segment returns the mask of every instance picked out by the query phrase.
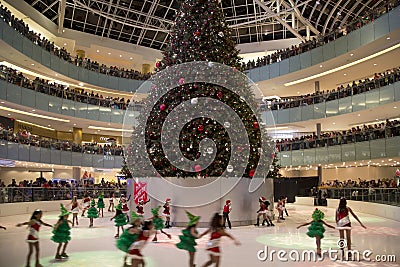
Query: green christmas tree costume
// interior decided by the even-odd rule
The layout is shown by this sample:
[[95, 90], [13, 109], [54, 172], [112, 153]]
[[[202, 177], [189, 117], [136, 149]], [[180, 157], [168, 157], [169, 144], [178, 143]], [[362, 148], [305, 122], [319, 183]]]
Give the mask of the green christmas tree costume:
[[160, 217], [158, 213], [161, 206], [159, 206], [156, 208], [151, 210], [151, 211], [153, 215], [153, 220], [152, 220], [154, 225], [154, 229], [158, 230], [162, 230], [163, 229], [165, 225], [164, 224], [164, 220]]
[[[119, 238], [116, 242], [116, 247], [120, 250], [127, 253], [129, 248], [131, 244], [137, 240], [139, 236], [139, 234], [133, 234], [129, 233], [129, 229], [125, 229]], [[132, 223], [137, 219], [142, 217], [140, 216], [138, 216], [133, 210], [132, 213], [131, 217], [132, 217], [131, 223]]]
[[114, 219], [115, 223], [116, 228], [117, 227], [126, 225], [128, 222], [127, 223], [127, 218], [125, 214], [123, 213], [122, 212], [122, 206], [120, 202], [116, 207], [116, 213], [119, 215], [116, 215]]
[[[53, 235], [51, 239], [53, 241], [57, 243], [65, 243], [71, 240], [70, 231], [71, 228], [68, 223], [66, 219], [62, 218], [62, 222], [57, 228], [52, 231]], [[61, 211], [60, 218], [65, 216], [71, 214], [71, 212], [68, 212], [64, 206], [62, 205], [64, 204], [60, 204], [61, 208]]]
[[[200, 219], [200, 217], [199, 216], [195, 216], [188, 212], [186, 212], [187, 215], [190, 221], [189, 222], [186, 229], [182, 230], [183, 235], [179, 235], [180, 241], [176, 246], [177, 248], [189, 251], [190, 252], [196, 252], [196, 248], [194, 247], [198, 244], [195, 241], [196, 237], [193, 236], [190, 231], [191, 227], [195, 227], [195, 226]], [[197, 234], [197, 231], [194, 232]]]
[[97, 208], [102, 209], [100, 208], [105, 208], [105, 206], [103, 198], [103, 194], [101, 194], [98, 199]]
[[90, 218], [98, 218], [98, 212], [95, 206], [96, 204], [94, 199], [93, 198], [91, 202], [91, 206], [88, 210], [87, 217]]
[[63, 219], [61, 224], [56, 229], [52, 231], [53, 235], [51, 239], [53, 241], [57, 243], [63, 243], [67, 242], [71, 240], [70, 231], [71, 228], [70, 227], [65, 219]]
[[315, 237], [319, 237], [322, 239], [324, 236], [325, 229], [322, 222], [321, 221], [324, 217], [324, 213], [321, 211], [317, 209], [316, 209], [313, 214], [312, 217], [313, 221], [309, 227], [308, 226], [308, 231], [306, 234], [310, 237], [314, 238]]

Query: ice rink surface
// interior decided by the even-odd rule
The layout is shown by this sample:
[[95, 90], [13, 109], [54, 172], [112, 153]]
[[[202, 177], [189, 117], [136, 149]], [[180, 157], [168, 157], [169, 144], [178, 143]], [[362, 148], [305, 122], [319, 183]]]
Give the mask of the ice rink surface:
[[[352, 248], [360, 253], [360, 260], [340, 260], [341, 252], [331, 254], [331, 259], [328, 254], [322, 259], [318, 257], [302, 261], [302, 255], [305, 250], [316, 251], [315, 240], [306, 235], [307, 227], [296, 229], [298, 225], [310, 221], [314, 207], [287, 204], [289, 217], [285, 217], [285, 221], [279, 223], [274, 221], [276, 227], [259, 227], [251, 226], [235, 227], [228, 231], [241, 242], [241, 246], [234, 245], [233, 241], [227, 238], [223, 238], [221, 244], [222, 251], [221, 266], [237, 266], [241, 267], [266, 266], [400, 266], [400, 222], [354, 211], [367, 228], [363, 228], [351, 217], [353, 227], [352, 232]], [[50, 240], [52, 230], [48, 227], [42, 226], [40, 230], [40, 251], [41, 264], [45, 267], [55, 266], [70, 267], [82, 266], [89, 267], [102, 267], [123, 266], [124, 253], [115, 248], [115, 240], [116, 228], [110, 219], [115, 213], [105, 212], [103, 218], [94, 219], [94, 228], [89, 228], [89, 219], [79, 216], [79, 225], [71, 230], [72, 239], [67, 248], [69, 259], [61, 261], [54, 260], [57, 244]], [[31, 214], [27, 214], [0, 218], [0, 225], [7, 227], [7, 230], [0, 230], [0, 267], [24, 267], [28, 246], [25, 240], [28, 232], [26, 227], [16, 227], [16, 223], [28, 221]], [[142, 252], [145, 257], [146, 267], [177, 266], [188, 266], [188, 253], [175, 247], [182, 229], [176, 227], [164, 230], [172, 235], [172, 239], [168, 239], [165, 235], [159, 234], [157, 243], [151, 242], [151, 237]], [[326, 228], [325, 236], [322, 240], [322, 249], [338, 250], [339, 234], [337, 230]], [[209, 235], [197, 240], [196, 267], [202, 266], [209, 258], [206, 248]], [[59, 212], [44, 212], [42, 220], [46, 223], [56, 224]], [[334, 225], [334, 210], [329, 208], [321, 207], [326, 217], [325, 221]], [[393, 254], [396, 258], [396, 262], [376, 262], [374, 257], [388, 258]], [[267, 249], [268, 258], [264, 259], [266, 254], [259, 251]], [[277, 259], [279, 250], [281, 254], [281, 259]], [[207, 229], [199, 228], [200, 233]], [[270, 258], [272, 250], [276, 251]], [[33, 256], [31, 266], [34, 266]], [[363, 253], [367, 256], [364, 260]]]

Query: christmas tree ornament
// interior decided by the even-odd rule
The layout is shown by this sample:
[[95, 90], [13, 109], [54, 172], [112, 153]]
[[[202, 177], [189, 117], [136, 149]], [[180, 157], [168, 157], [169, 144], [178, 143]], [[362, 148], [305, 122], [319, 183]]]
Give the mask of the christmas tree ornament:
[[194, 105], [198, 104], [198, 98], [192, 98], [191, 100], [191, 104]]
[[165, 104], [161, 104], [160, 106], [160, 110], [163, 111], [165, 110], [167, 106]]

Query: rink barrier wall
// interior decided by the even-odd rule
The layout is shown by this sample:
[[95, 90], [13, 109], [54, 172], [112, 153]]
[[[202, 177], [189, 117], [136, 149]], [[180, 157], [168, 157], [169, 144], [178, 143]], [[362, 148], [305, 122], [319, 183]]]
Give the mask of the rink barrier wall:
[[[39, 209], [45, 212], [58, 211], [60, 210], [60, 204], [64, 204], [64, 206], [66, 206], [72, 201], [70, 200], [61, 200], [59, 201], [48, 201], [28, 202], [8, 203], [0, 204], [0, 217], [27, 214], [31, 214], [37, 209]], [[69, 207], [66, 208], [69, 209]]]
[[[367, 202], [359, 201], [347, 200], [347, 204], [356, 214], [360, 212], [377, 216], [393, 220], [400, 221], [400, 207], [376, 203]], [[314, 206], [314, 197], [296, 197], [295, 204], [299, 205]], [[327, 199], [327, 207], [335, 209], [339, 206], [339, 199]], [[362, 221], [362, 218], [359, 219]]]

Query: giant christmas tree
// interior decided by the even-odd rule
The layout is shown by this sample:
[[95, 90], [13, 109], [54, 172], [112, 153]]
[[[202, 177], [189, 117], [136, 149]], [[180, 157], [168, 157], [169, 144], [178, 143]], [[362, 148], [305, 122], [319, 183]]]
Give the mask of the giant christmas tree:
[[[126, 150], [127, 162], [133, 177], [159, 176], [166, 177], [218, 177], [222, 175], [248, 177], [263, 177], [267, 175], [273, 149], [272, 141], [267, 135], [264, 125], [260, 122], [260, 115], [256, 108], [253, 90], [249, 85], [246, 77], [240, 73], [240, 58], [231, 37], [231, 30], [225, 22], [224, 16], [217, 0], [184, 0], [177, 15], [175, 25], [170, 35], [168, 47], [163, 53], [163, 59], [156, 63], [157, 73], [150, 81], [149, 94], [144, 104], [148, 111], [144, 111], [137, 117], [130, 143]], [[194, 82], [188, 77], [197, 76], [207, 77], [207, 71], [214, 68], [214, 83], [204, 81]], [[174, 142], [174, 128], [179, 128], [178, 142]], [[224, 112], [223, 107], [229, 107], [235, 114], [231, 116]], [[231, 90], [219, 84], [227, 84], [236, 90]], [[203, 67], [195, 62], [209, 62]], [[192, 109], [202, 115], [192, 116]], [[165, 128], [166, 121], [170, 122], [170, 128]], [[216, 102], [223, 103], [222, 108], [217, 106]], [[247, 142], [240, 139], [244, 134]], [[220, 64], [227, 66], [228, 70], [222, 68]], [[210, 115], [219, 115], [219, 120]], [[203, 140], [213, 140], [212, 144]], [[165, 90], [174, 85], [172, 90]], [[216, 74], [215, 67], [220, 69]], [[185, 66], [180, 68], [175, 66]]]

